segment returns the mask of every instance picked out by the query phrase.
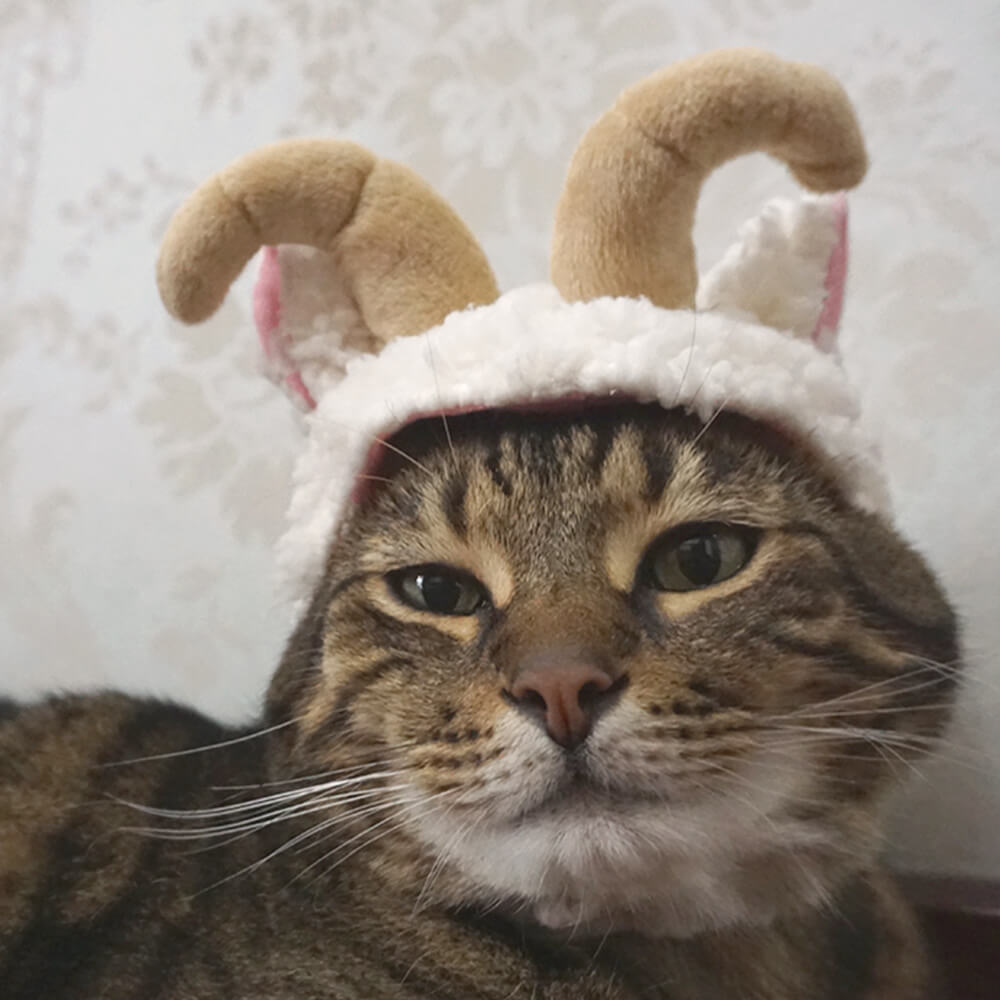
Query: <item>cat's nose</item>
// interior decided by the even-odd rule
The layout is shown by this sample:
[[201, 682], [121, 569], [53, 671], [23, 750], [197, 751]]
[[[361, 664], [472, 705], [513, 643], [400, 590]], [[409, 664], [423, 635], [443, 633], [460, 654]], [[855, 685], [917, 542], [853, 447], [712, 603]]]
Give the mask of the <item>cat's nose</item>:
[[601, 708], [605, 706], [621, 686], [611, 673], [584, 658], [567, 656], [552, 662], [548, 656], [545, 662], [527, 666], [520, 671], [510, 686], [508, 694], [519, 709], [542, 720], [549, 735], [554, 741], [569, 749], [579, 745], [586, 739]]

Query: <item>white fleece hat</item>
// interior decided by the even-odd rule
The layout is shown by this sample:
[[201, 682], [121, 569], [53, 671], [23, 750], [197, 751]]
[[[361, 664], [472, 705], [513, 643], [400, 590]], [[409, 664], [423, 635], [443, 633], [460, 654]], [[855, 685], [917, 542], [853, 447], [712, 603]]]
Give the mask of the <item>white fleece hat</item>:
[[215, 311], [231, 281], [263, 243], [254, 312], [268, 373], [307, 412], [307, 445], [296, 466], [288, 529], [278, 545], [279, 566], [298, 600], [306, 600], [321, 574], [325, 553], [380, 442], [414, 420], [435, 415], [613, 397], [684, 408], [708, 422], [724, 408], [760, 420], [808, 444], [836, 475], [847, 497], [866, 510], [887, 508], [887, 491], [875, 448], [859, 424], [859, 407], [835, 349], [847, 265], [847, 206], [843, 193], [774, 201], [741, 229], [738, 241], [699, 282], [689, 235], [703, 177], [732, 156], [763, 148], [788, 164], [799, 181], [813, 190], [837, 192], [858, 182], [867, 168], [863, 144], [850, 104], [840, 87], [822, 71], [747, 49], [711, 53], [655, 74], [631, 89], [589, 130], [574, 157], [557, 212], [552, 259], [553, 285], [531, 285], [500, 295], [476, 241], [438, 197], [404, 169], [349, 144], [314, 139], [279, 144], [239, 161], [201, 187], [171, 223], [158, 266], [161, 294], [174, 315], [193, 322]]
[[[296, 464], [288, 527], [278, 546], [279, 568], [301, 599], [308, 596], [320, 573], [326, 549], [376, 443], [420, 417], [549, 402], [574, 397], [605, 398], [614, 396], [686, 409], [708, 422], [723, 408], [755, 418], [807, 442], [830, 462], [847, 496], [864, 509], [886, 509], [887, 492], [876, 449], [860, 425], [858, 403], [834, 348], [846, 266], [846, 198], [840, 195], [775, 201], [742, 228], [739, 240], [701, 282], [696, 310], [667, 310], [642, 299], [606, 297], [568, 304], [551, 284], [530, 285], [505, 293], [494, 304], [453, 312], [438, 326], [418, 336], [396, 339], [375, 355], [357, 345], [337, 289], [321, 279], [328, 272], [319, 250], [287, 246], [265, 252], [257, 292], [257, 313], [268, 372], [302, 405], [315, 393], [315, 408], [306, 416], [307, 444]], [[310, 290], [281, 304], [280, 288]]]

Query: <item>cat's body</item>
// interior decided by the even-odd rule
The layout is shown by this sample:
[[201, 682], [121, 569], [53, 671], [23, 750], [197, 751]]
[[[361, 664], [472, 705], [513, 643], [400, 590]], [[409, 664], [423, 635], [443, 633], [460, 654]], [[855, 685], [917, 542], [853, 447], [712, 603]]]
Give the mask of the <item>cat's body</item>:
[[350, 858], [332, 878], [317, 883], [295, 878], [314, 857], [291, 853], [211, 889], [215, 882], [263, 858], [292, 835], [287, 827], [247, 838], [220, 851], [142, 837], [119, 828], [136, 824], [135, 812], [106, 800], [108, 795], [159, 808], [192, 808], [219, 804], [213, 786], [252, 783], [263, 771], [265, 738], [224, 749], [129, 767], [100, 767], [136, 755], [163, 753], [235, 736], [186, 710], [114, 696], [68, 699], [29, 709], [16, 724], [24, 753], [12, 759], [32, 795], [18, 789], [17, 833], [4, 820], [2, 923], [4, 996], [11, 1000], [247, 998], [350, 1000], [535, 997], [568, 1000], [750, 996], [774, 998], [907, 998], [917, 995], [908, 977], [920, 973], [919, 952], [908, 920], [879, 878], [846, 888], [836, 910], [757, 932], [722, 933], [693, 941], [645, 941], [626, 936], [556, 940], [507, 922], [450, 915], [416, 904], [428, 870], [408, 854]]
[[[187, 998], [587, 998], [919, 1000], [925, 996], [925, 961], [913, 920], [878, 867], [880, 812], [908, 759], [927, 750], [948, 717], [957, 674], [954, 618], [924, 564], [879, 520], [847, 504], [814, 455], [741, 418], [724, 416], [710, 426], [652, 407], [624, 406], [561, 415], [481, 415], [416, 425], [398, 436], [378, 478], [333, 545], [323, 579], [284, 656], [258, 729], [233, 734], [185, 710], [113, 695], [62, 699], [4, 714], [0, 729], [0, 987], [3, 997]], [[703, 573], [716, 577], [689, 587], [677, 573]], [[138, 826], [192, 839], [161, 839]]]

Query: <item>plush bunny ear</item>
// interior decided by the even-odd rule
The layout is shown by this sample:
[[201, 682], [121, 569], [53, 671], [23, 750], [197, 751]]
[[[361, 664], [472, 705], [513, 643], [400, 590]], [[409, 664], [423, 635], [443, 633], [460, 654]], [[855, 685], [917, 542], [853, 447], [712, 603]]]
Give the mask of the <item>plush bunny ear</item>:
[[826, 353], [834, 353], [843, 300], [847, 265], [847, 199], [843, 193], [825, 196], [805, 197], [799, 200], [777, 199], [768, 204], [760, 215], [744, 224], [737, 240], [715, 267], [702, 277], [698, 289], [697, 308], [747, 316], [756, 322], [809, 340]]
[[297, 251], [302, 285], [325, 290], [328, 325], [291, 335], [287, 327], [287, 304], [297, 300], [289, 284], [297, 278], [285, 268], [284, 252], [266, 253], [256, 312], [266, 355], [287, 386], [307, 406], [342, 368], [342, 351], [377, 350], [396, 337], [418, 334], [438, 324], [453, 311], [494, 301], [499, 294], [493, 274], [478, 243], [450, 207], [425, 183], [406, 167], [378, 158], [357, 144], [335, 140], [301, 139], [274, 144], [242, 157], [203, 184], [175, 214], [162, 245], [156, 273], [161, 296], [170, 313], [189, 324], [205, 320], [218, 308], [231, 284], [261, 246], [295, 244], [316, 250]]
[[333, 256], [315, 248], [291, 244], [263, 247], [253, 295], [254, 318], [259, 338], [264, 373], [284, 391], [299, 409], [312, 410], [319, 396], [342, 378], [350, 361], [363, 355], [376, 353], [383, 345], [365, 323]]

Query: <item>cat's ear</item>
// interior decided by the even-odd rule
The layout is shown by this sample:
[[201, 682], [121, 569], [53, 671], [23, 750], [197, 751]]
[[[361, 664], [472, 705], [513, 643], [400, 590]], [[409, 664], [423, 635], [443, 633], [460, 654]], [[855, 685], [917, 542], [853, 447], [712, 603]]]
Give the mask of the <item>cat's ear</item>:
[[826, 353], [835, 353], [837, 333], [842, 310], [848, 257], [847, 198], [841, 191], [832, 195], [802, 197], [798, 200], [776, 199], [742, 227], [737, 241], [700, 281], [697, 300], [699, 310], [714, 310], [746, 316], [756, 322], [811, 341]]
[[157, 268], [159, 292], [170, 313], [187, 323], [201, 322], [216, 311], [233, 281], [262, 246], [267, 246], [255, 298], [255, 316], [269, 370], [301, 405], [310, 408], [329, 384], [338, 381], [350, 356], [378, 350], [394, 338], [420, 333], [439, 324], [450, 312], [494, 301], [499, 296], [495, 280], [479, 244], [450, 207], [413, 172], [349, 142], [320, 139], [283, 141], [242, 157], [204, 183], [175, 214], [163, 242]]

